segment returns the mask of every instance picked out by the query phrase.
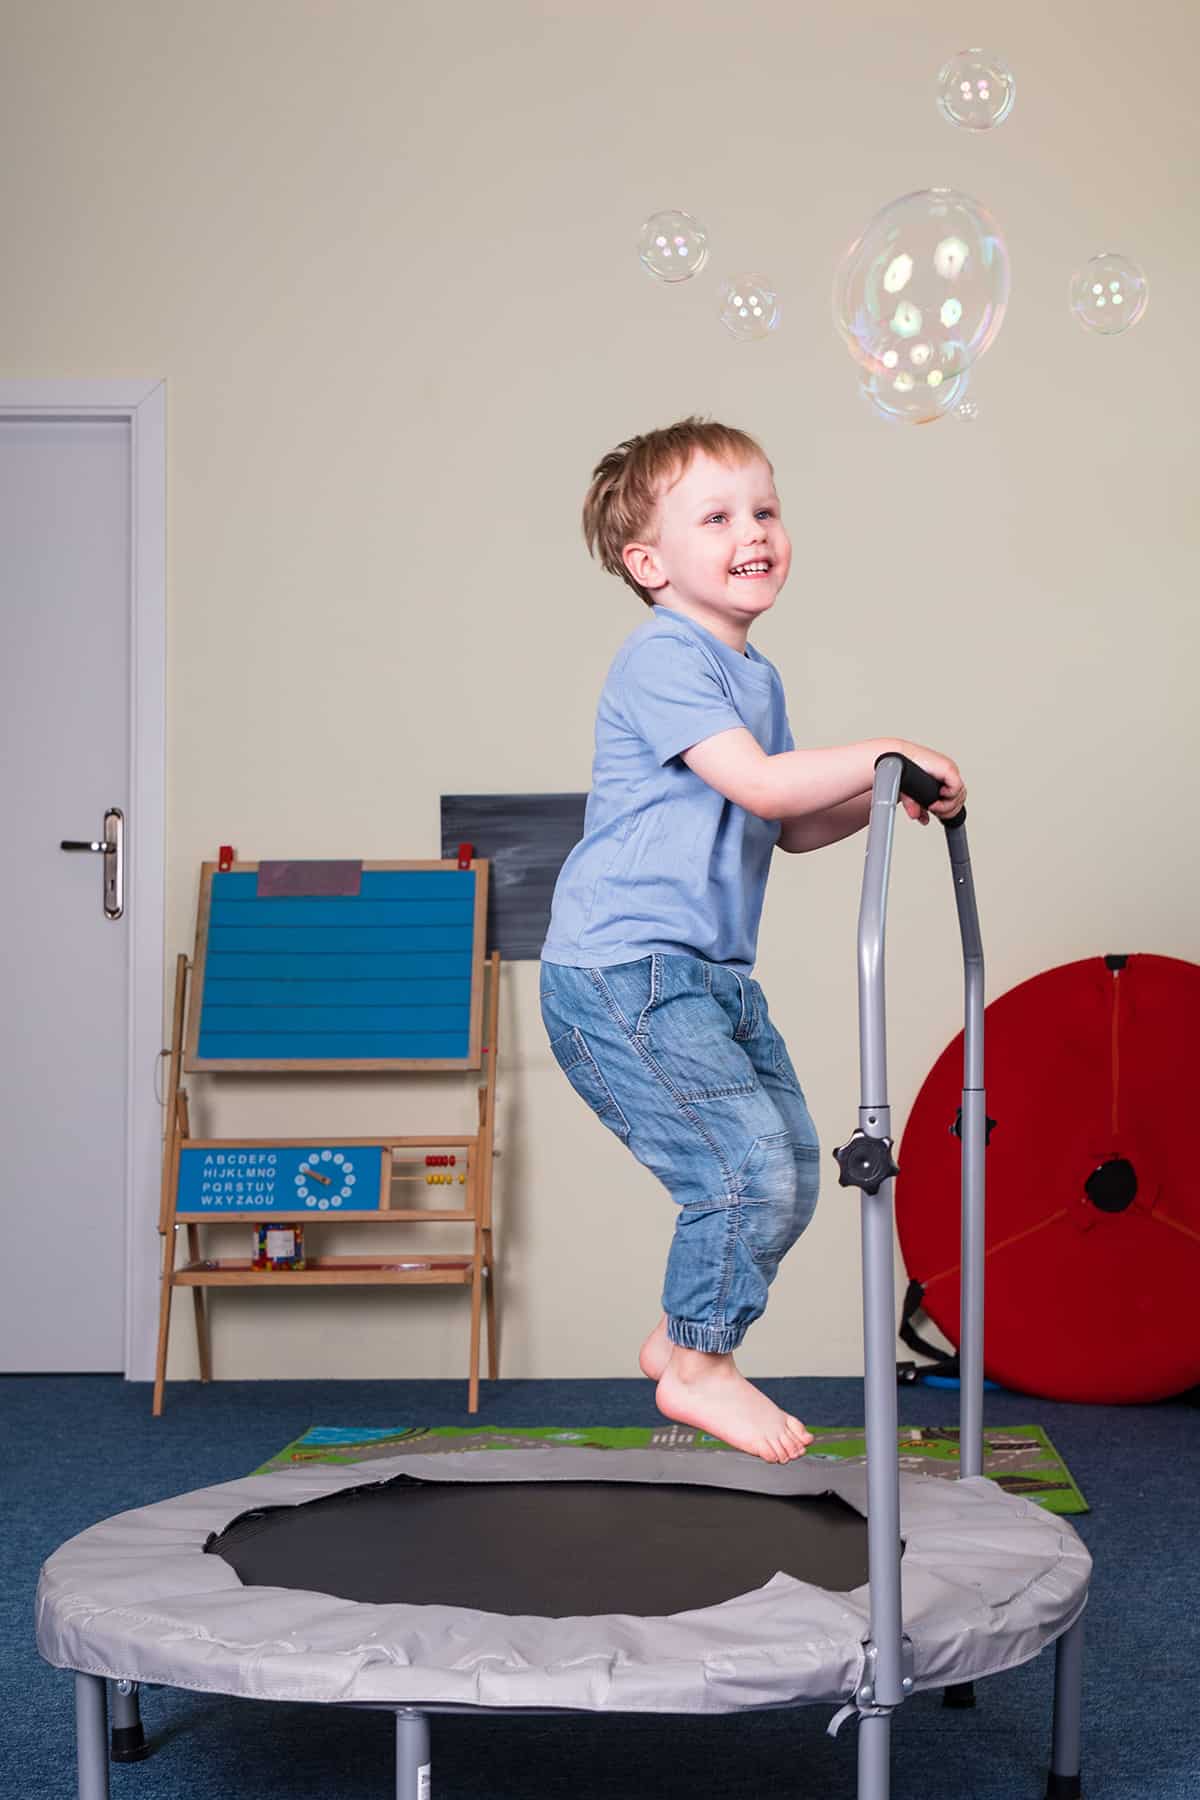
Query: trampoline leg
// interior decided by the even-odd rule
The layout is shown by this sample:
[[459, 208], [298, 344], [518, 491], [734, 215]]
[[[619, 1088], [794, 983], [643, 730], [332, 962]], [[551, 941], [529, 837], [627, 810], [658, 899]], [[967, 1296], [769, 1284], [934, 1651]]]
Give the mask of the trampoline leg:
[[408, 1710], [397, 1710], [396, 1718], [396, 1800], [431, 1800], [431, 1764], [429, 1719], [424, 1713]]
[[75, 1683], [78, 1790], [78, 1800], [109, 1800], [106, 1684], [103, 1677], [76, 1672]]
[[1074, 1623], [1057, 1641], [1051, 1766], [1047, 1786], [1047, 1800], [1078, 1800], [1082, 1793], [1080, 1771], [1081, 1759], [1082, 1639], [1083, 1617], [1081, 1613]]
[[130, 1762], [142, 1760], [149, 1754], [140, 1713], [139, 1698], [139, 1684], [133, 1681], [116, 1680], [111, 1685], [111, 1759], [115, 1762]]
[[858, 1737], [857, 1800], [890, 1800], [890, 1737], [891, 1711], [874, 1715], [864, 1714], [859, 1720]]

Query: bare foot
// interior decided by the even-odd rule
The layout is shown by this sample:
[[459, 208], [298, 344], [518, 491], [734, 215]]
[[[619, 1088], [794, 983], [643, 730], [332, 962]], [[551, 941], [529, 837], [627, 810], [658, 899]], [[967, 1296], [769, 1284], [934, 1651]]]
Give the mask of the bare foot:
[[639, 1354], [639, 1366], [645, 1375], [656, 1382], [662, 1377], [671, 1358], [674, 1347], [667, 1335], [667, 1322], [664, 1314], [654, 1330], [645, 1341]]
[[676, 1348], [657, 1386], [656, 1404], [667, 1417], [710, 1433], [733, 1447], [774, 1463], [785, 1463], [803, 1454], [813, 1439], [799, 1420], [785, 1413], [756, 1388], [737, 1369], [731, 1354], [719, 1355]]

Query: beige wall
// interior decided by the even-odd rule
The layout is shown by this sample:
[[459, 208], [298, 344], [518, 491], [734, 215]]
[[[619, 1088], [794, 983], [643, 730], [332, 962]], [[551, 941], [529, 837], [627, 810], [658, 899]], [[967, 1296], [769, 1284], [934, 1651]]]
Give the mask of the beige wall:
[[[950, 0], [833, 7], [780, 0], [422, 5], [265, 0], [47, 0], [2, 8], [3, 369], [8, 376], [166, 376], [170, 388], [169, 956], [191, 944], [198, 863], [224, 840], [248, 856], [436, 856], [440, 792], [585, 789], [595, 700], [613, 650], [644, 615], [632, 595], [587, 563], [576, 518], [592, 460], [621, 437], [696, 409], [749, 427], [773, 456], [795, 549], [791, 582], [754, 642], [781, 667], [800, 744], [902, 733], [952, 752], [971, 784], [972, 837], [993, 996], [1044, 966], [1114, 949], [1198, 957], [1196, 363], [1198, 126], [1186, 70], [1200, 51], [1200, 14], [1185, 5], [982, 4], [965, 27]], [[504, 971], [498, 1188], [508, 1375], [631, 1374], [636, 1341], [653, 1320], [671, 1203], [583, 1108], [551, 1065], [538, 1018], [535, 964]], [[867, 415], [827, 313], [833, 262], [878, 205], [935, 183], [962, 186], [991, 206], [1008, 232], [1015, 278], [1008, 322], [976, 379], [977, 423], [889, 429]], [[776, 862], [757, 965], [828, 1149], [855, 1125], [857, 1096], [854, 936], [862, 841]], [[224, 1296], [215, 1323], [219, 1374], [457, 1376], [465, 1359], [461, 1295]], [[953, 903], [941, 844], [900, 820], [889, 947], [893, 1103], [898, 1121], [960, 1017]], [[856, 1213], [825, 1160], [824, 1202], [743, 1358], [751, 1373], [851, 1373], [861, 1368]], [[223, 1132], [470, 1128], [473, 1086], [224, 1080], [193, 1084], [198, 1125]], [[934, 111], [932, 78], [966, 33], [1005, 52], [1019, 78], [1013, 117], [994, 135], [955, 133]], [[1124, 340], [1088, 337], [1067, 315], [1071, 269], [1107, 246], [1138, 257], [1153, 282], [1147, 318]], [[711, 268], [680, 291], [652, 282], [631, 248], [642, 218], [673, 204], [693, 209], [711, 229]], [[767, 344], [735, 345], [713, 314], [719, 276], [749, 266], [775, 277], [784, 323]], [[178, 1305], [170, 1373], [195, 1373], [188, 1307]]]

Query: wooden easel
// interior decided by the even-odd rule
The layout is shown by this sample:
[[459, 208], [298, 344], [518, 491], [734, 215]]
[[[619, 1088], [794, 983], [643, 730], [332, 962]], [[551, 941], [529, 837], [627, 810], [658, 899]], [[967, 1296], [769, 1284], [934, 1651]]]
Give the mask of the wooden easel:
[[[181, 1286], [192, 1289], [201, 1381], [212, 1380], [207, 1290], [218, 1287], [405, 1286], [458, 1285], [471, 1290], [468, 1411], [478, 1411], [481, 1317], [486, 1307], [489, 1379], [499, 1375], [492, 1207], [500, 956], [495, 950], [484, 964], [481, 947], [486, 910], [487, 862], [470, 863], [474, 876], [469, 1042], [466, 1057], [400, 1058], [214, 1059], [202, 1055], [203, 980], [215, 864], [203, 865], [195, 961], [178, 956], [166, 1097], [166, 1121], [159, 1226], [164, 1242], [153, 1416], [162, 1413], [173, 1292]], [[318, 1167], [311, 1153], [314, 1138], [193, 1139], [187, 1094], [181, 1079], [185, 1068], [326, 1070], [331, 1067], [407, 1070], [482, 1066], [486, 1077], [477, 1091], [479, 1129], [472, 1135], [385, 1135], [368, 1138], [341, 1138]], [[455, 1222], [471, 1226], [471, 1253], [458, 1256], [409, 1253], [307, 1256], [303, 1269], [255, 1269], [250, 1258], [204, 1259], [202, 1233], [206, 1226], [235, 1222], [314, 1225], [339, 1201], [315, 1201], [319, 1181], [332, 1191], [331, 1171], [348, 1166], [356, 1153], [364, 1170], [378, 1168], [378, 1187], [341, 1191], [354, 1208], [336, 1215], [340, 1224]], [[272, 1191], [276, 1168], [296, 1164], [305, 1172], [293, 1178], [308, 1197], [304, 1205], [256, 1204], [254, 1193], [210, 1196], [205, 1188], [236, 1186], [199, 1178], [195, 1161], [187, 1164], [188, 1193], [180, 1203], [185, 1159], [201, 1157], [204, 1170], [266, 1166], [273, 1152]], [[393, 1200], [398, 1183], [444, 1180], [464, 1190], [461, 1207], [405, 1207]], [[462, 869], [462, 862], [364, 864], [364, 872]], [[187, 1260], [176, 1267], [176, 1241], [181, 1224], [186, 1230]], [[235, 864], [229, 873], [250, 874], [258, 865]], [[430, 1166], [454, 1170], [450, 1175], [429, 1176]], [[482, 990], [487, 969], [486, 1017]], [[190, 985], [191, 1010], [185, 1050]]]

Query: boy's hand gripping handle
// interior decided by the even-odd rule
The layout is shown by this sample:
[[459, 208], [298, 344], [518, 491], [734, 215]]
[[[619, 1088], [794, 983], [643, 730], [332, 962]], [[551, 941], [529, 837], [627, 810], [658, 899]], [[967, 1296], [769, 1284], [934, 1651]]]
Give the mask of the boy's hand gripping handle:
[[[901, 764], [900, 792], [928, 810], [941, 796], [941, 783], [939, 779], [902, 754], [899, 759]], [[966, 810], [964, 806], [951, 818], [939, 820], [948, 831], [960, 828], [966, 821]], [[884, 759], [879, 757], [875, 766]]]

